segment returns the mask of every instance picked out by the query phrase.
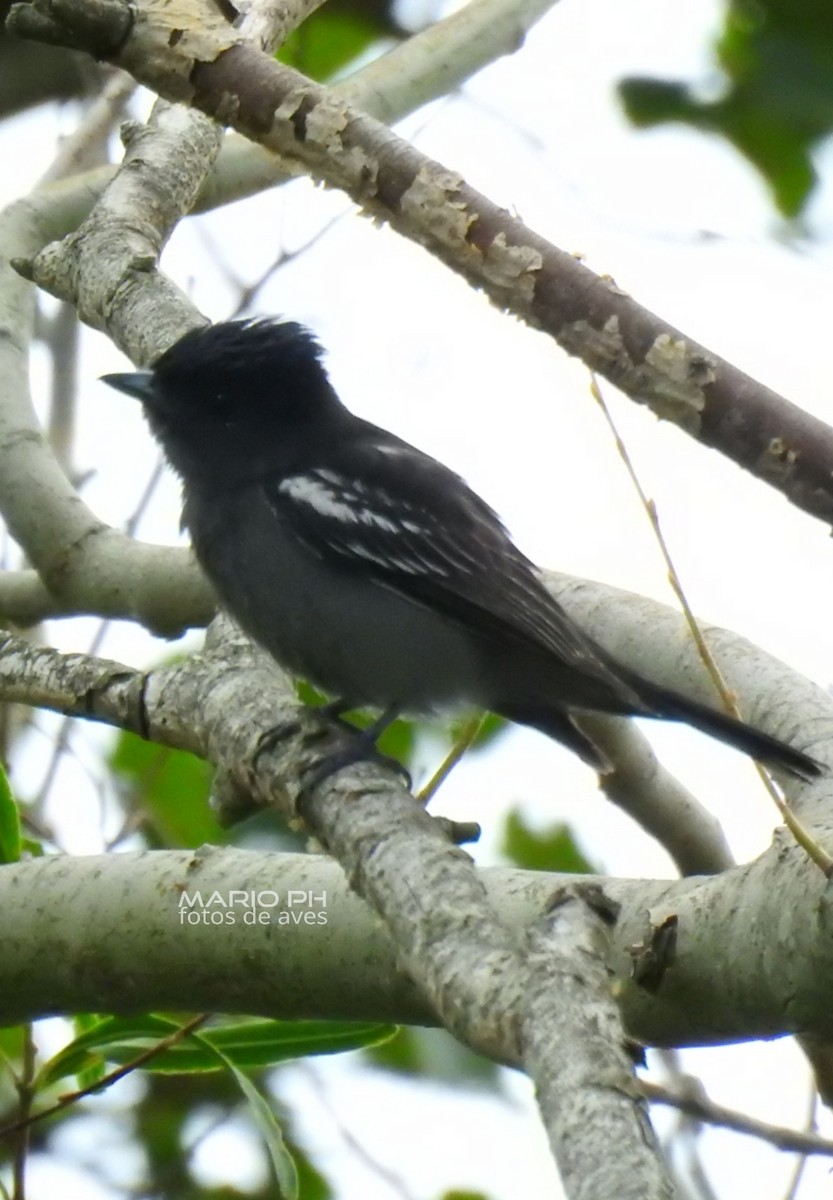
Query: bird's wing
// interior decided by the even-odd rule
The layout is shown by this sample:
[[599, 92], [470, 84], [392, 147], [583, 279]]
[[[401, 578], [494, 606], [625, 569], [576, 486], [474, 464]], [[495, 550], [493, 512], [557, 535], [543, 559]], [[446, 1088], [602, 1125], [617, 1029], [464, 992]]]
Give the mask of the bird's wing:
[[512, 544], [498, 516], [457, 475], [425, 454], [389, 435], [373, 429], [374, 437], [351, 442], [346, 456], [330, 452], [315, 468], [263, 483], [272, 509], [314, 553], [325, 560], [369, 576], [419, 604], [441, 612], [473, 632], [503, 644], [558, 657], [562, 664], [612, 683], [615, 677], [597, 646], [582, 633], [541, 584], [530, 561]]

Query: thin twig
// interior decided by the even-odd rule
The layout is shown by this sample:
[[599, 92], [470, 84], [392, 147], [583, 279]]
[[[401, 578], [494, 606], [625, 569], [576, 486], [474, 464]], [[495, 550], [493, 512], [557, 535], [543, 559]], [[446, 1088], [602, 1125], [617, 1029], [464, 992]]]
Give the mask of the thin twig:
[[17, 1090], [22, 1124], [19, 1125], [19, 1137], [15, 1148], [13, 1166], [13, 1200], [25, 1200], [25, 1173], [29, 1147], [29, 1119], [35, 1092], [34, 1084], [36, 1051], [33, 1036], [32, 1024], [28, 1023], [23, 1028], [22, 1074], [17, 1083]]
[[57, 1113], [85, 1098], [104, 1090], [157, 1056], [176, 1045], [198, 1029], [209, 1020], [211, 1014], [205, 1013], [193, 1018], [182, 1026], [141, 1053], [128, 1063], [121, 1066], [85, 1088], [64, 1094], [52, 1105], [35, 1113], [29, 1113], [10, 1124], [0, 1129], [0, 1139], [19, 1131], [28, 1129], [31, 1125]]
[[[707, 644], [686, 595], [661, 528], [655, 502], [646, 495], [627, 449], [605, 401], [596, 374], [590, 371], [591, 393], [599, 406], [614, 438], [617, 449], [650, 522], [658, 545], [666, 565], [668, 581], [678, 600], [701, 659], [727, 712], [739, 720], [743, 719], [734, 695], [724, 680], [718, 665]], [[833, 859], [796, 817], [763, 766], [755, 761], [757, 772], [786, 825], [799, 845], [828, 878], [833, 874]]]
[[782, 1126], [770, 1124], [737, 1111], [717, 1104], [709, 1098], [698, 1083], [682, 1093], [645, 1080], [640, 1080], [639, 1085], [647, 1100], [677, 1109], [708, 1124], [722, 1127], [767, 1141], [777, 1149], [796, 1152], [806, 1155], [817, 1155], [833, 1157], [833, 1142], [813, 1132], [801, 1132]]
[[[241, 315], [252, 305], [258, 294], [276, 272], [313, 247], [329, 233], [333, 227], [354, 211], [352, 206], [336, 214], [299, 246], [290, 250], [282, 248], [270, 266], [251, 284], [245, 284], [235, 276], [231, 268], [224, 262], [218, 262], [226, 277], [239, 291], [238, 301], [230, 317], [235, 318]], [[201, 233], [207, 241], [204, 228]]]
[[476, 739], [485, 719], [485, 714], [481, 714], [466, 721], [448, 753], [424, 787], [419, 792], [417, 798], [422, 805], [427, 805], [468, 750]]
[[59, 148], [55, 158], [39, 182], [39, 186], [67, 178], [98, 163], [101, 148], [121, 117], [128, 101], [139, 85], [130, 75], [120, 70], [114, 70], [97, 97], [87, 110], [78, 129], [73, 132]]
[[305, 1061], [297, 1065], [309, 1084], [316, 1093], [319, 1101], [330, 1117], [345, 1144], [362, 1164], [403, 1200], [415, 1200], [415, 1196], [408, 1188], [402, 1176], [378, 1160], [349, 1128], [342, 1118], [328, 1093], [323, 1080], [318, 1071]]
[[[783, 1200], [795, 1200], [807, 1163], [807, 1155], [802, 1152], [796, 1162], [792, 1177], [784, 1196]], [[809, 1110], [807, 1115], [806, 1128], [807, 1132], [816, 1133], [816, 1115], [818, 1103], [818, 1093], [815, 1087], [811, 1087], [811, 1092]]]

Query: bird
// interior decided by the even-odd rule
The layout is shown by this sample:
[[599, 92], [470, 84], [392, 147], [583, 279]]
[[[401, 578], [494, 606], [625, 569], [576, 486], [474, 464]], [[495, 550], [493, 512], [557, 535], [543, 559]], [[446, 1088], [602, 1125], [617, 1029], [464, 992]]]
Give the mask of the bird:
[[547, 590], [535, 565], [514, 545], [497, 513], [452, 470], [397, 436], [352, 413], [340, 400], [324, 368], [322, 347], [308, 328], [294, 321], [273, 317], [235, 320], [192, 328], [162, 353], [149, 370], [105, 375], [102, 381], [141, 401], [151, 430], [183, 487], [182, 523], [190, 534], [196, 558], [230, 616], [284, 668], [332, 696], [332, 715], [367, 707], [381, 712], [373, 737], [398, 715], [482, 709], [542, 732], [571, 750], [598, 773], [612, 768], [606, 756], [575, 721], [583, 712], [683, 721], [749, 755], [807, 781], [824, 772], [822, 765], [801, 751], [727, 714], [656, 684], [621, 663], [586, 633]]

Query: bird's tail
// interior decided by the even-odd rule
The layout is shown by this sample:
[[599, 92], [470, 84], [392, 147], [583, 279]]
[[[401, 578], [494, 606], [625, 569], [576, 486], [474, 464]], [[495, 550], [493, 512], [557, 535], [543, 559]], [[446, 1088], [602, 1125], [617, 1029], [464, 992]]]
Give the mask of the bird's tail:
[[782, 768], [791, 774], [809, 782], [827, 773], [828, 769], [825, 765], [776, 738], [752, 727], [724, 712], [711, 708], [654, 684], [638, 675], [628, 673], [624, 678], [638, 693], [648, 709], [642, 716], [683, 721], [739, 750], [764, 764]]

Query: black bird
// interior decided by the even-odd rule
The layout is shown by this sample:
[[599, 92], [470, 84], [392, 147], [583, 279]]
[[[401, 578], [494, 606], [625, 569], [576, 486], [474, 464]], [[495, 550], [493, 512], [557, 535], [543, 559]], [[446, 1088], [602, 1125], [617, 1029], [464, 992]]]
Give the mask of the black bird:
[[572, 720], [583, 711], [682, 720], [746, 753], [806, 779], [824, 769], [809, 756], [729, 716], [650, 682], [619, 663], [581, 630], [543, 586], [532, 563], [513, 545], [496, 513], [452, 471], [394, 435], [351, 414], [340, 402], [321, 364], [322, 350], [310, 332], [297, 323], [263, 319], [223, 323], [191, 330], [167, 350], [148, 372], [106, 375], [104, 381], [142, 401], [149, 424], [183, 483], [183, 523], [190, 531], [197, 558], [231, 616], [283, 666], [338, 698], [337, 711], [366, 706], [384, 709], [384, 722], [400, 712], [425, 712], [452, 706], [485, 709], [542, 731], [574, 751], [600, 772], [610, 767], [603, 754]]

